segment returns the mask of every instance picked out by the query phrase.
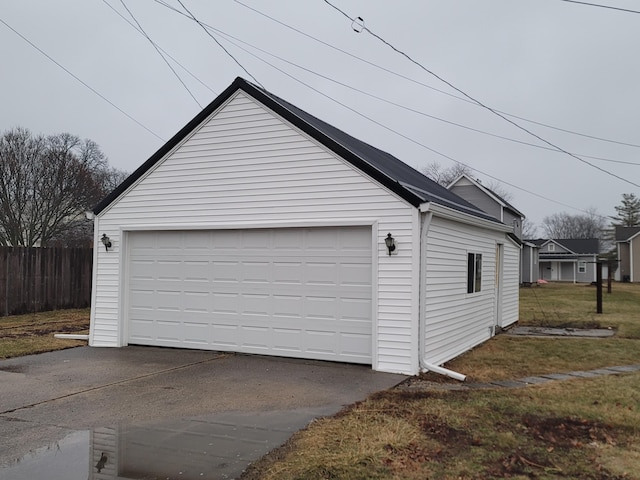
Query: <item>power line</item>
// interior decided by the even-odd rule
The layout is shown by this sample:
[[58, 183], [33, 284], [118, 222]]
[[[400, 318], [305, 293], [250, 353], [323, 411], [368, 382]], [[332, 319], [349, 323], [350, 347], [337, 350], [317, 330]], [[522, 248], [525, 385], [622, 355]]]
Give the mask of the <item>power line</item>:
[[[524, 127], [468, 94], [464, 91], [415, 60], [406, 53], [400, 50], [380, 36], [373, 32], [362, 24], [362, 31], [365, 31], [377, 39], [397, 53], [404, 57], [424, 71], [428, 73], [478, 105], [519, 129], [557, 150], [595, 169], [624, 182], [640, 188], [640, 184], [631, 181], [598, 166], [558, 146]], [[328, 0], [323, 1], [336, 10], [348, 19], [353, 20], [346, 13], [334, 5]]]
[[[184, 71], [200, 84], [207, 89], [212, 93], [217, 96], [219, 92], [217, 92], [204, 82], [174, 57], [161, 47], [157, 43], [153, 42], [156, 47], [161, 50], [164, 55], [169, 58]], [[106, 5], [116, 14], [140, 34], [144, 35], [142, 31], [121, 13], [105, 0], [102, 0], [105, 5]]]
[[560, 0], [569, 3], [579, 4], [589, 6], [602, 8], [615, 10], [624, 12], [629, 13], [640, 14], [640, 11], [628, 9], [613, 6], [591, 3], [582, 1], [572, 0]]
[[[555, 149], [489, 132], [466, 125], [448, 120], [392, 101], [360, 89], [351, 85], [342, 82], [296, 63], [245, 41], [207, 24], [208, 28], [223, 36], [234, 40], [250, 47], [260, 52], [270, 56], [304, 71], [346, 88], [382, 102], [437, 121], [481, 134], [524, 145], [549, 151], [556, 153], [562, 153]], [[609, 162], [629, 165], [640, 166], [640, 163], [631, 162], [612, 159], [582, 154], [576, 154], [584, 157]]]
[[[339, 52], [345, 55], [358, 60], [373, 67], [400, 78], [458, 100], [477, 106], [474, 102], [465, 98], [437, 88], [372, 62], [322, 40], [296, 28], [238, 0], [233, 0], [238, 4], [280, 25], [327, 47]], [[609, 143], [617, 144], [636, 148], [640, 148], [640, 144], [629, 143], [578, 132], [537, 121], [496, 109], [496, 111], [510, 117], [547, 128], [557, 130], [566, 133]]]
[[[552, 199], [501, 179], [467, 164], [424, 144], [386, 125], [339, 101], [288, 73], [279, 68], [267, 61], [250, 52], [241, 46], [234, 43], [234, 41], [227, 39], [227, 41], [257, 59], [263, 62], [295, 81], [303, 85], [326, 98], [354, 113], [387, 130], [437, 155], [464, 166], [485, 176], [536, 197], [553, 203], [585, 213], [589, 213], [586, 210]], [[217, 29], [210, 27], [215, 32]], [[604, 216], [602, 218], [609, 218]]]
[[2, 23], [32, 47], [65, 72], [92, 92], [128, 118], [165, 143], [166, 140], [136, 119], [125, 111], [85, 82], [45, 52], [23, 35], [7, 23], [7, 22], [0, 18], [0, 22]]
[[[146, 32], [140, 23], [131, 11], [126, 5], [124, 0], [120, 0], [121, 4], [129, 14], [138, 27], [139, 31], [143, 34], [154, 48], [159, 55], [172, 72], [189, 94], [199, 107], [202, 109], [203, 107], [170, 63], [163, 54], [159, 48]], [[106, 3], [106, 0], [102, 0]]]
[[[239, 45], [228, 38], [236, 39], [235, 37], [225, 33], [203, 22], [204, 27], [217, 33], [226, 38], [228, 42], [295, 81], [356, 114], [385, 129], [435, 154], [453, 162], [458, 163], [472, 170], [501, 183], [546, 201], [572, 209], [584, 213], [589, 213], [588, 211], [553, 199], [508, 182], [469, 165], [439, 151], [434, 149], [379, 122], [348, 106], [297, 78], [256, 55]], [[181, 15], [186, 16], [186, 14], [158, 0], [154, 0]], [[249, 45], [247, 42], [237, 39], [239, 42]], [[601, 218], [608, 218], [605, 215]], [[251, 47], [260, 50], [256, 47]]]
[[[258, 80], [228, 51], [207, 29], [200, 20], [198, 20], [188, 8], [184, 4], [181, 0], [178, 0], [183, 9], [188, 13], [192, 20], [196, 22], [216, 43], [229, 57], [233, 59], [236, 64], [242, 68], [258, 85], [262, 86]], [[155, 0], [156, 2], [173, 9], [174, 8], [163, 2], [159, 0]]]

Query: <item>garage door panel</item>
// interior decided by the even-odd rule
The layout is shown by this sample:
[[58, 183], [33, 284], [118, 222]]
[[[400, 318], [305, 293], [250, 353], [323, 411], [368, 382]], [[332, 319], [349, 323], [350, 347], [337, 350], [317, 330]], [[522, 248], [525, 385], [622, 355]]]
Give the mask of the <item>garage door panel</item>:
[[129, 235], [129, 343], [247, 352], [364, 363], [371, 363], [372, 324], [371, 319], [371, 230], [367, 227], [346, 227], [342, 228], [305, 228], [180, 232], [134, 232]]

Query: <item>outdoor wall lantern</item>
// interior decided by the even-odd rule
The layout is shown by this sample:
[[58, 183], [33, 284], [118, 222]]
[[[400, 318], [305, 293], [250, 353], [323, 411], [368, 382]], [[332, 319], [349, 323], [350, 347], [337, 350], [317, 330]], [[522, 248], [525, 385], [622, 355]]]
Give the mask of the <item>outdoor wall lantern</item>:
[[101, 240], [105, 247], [105, 250], [108, 251], [108, 249], [112, 247], [112, 244], [110, 239], [107, 235], [103, 233]]
[[389, 232], [387, 236], [385, 239], [385, 243], [388, 250], [388, 254], [391, 255], [394, 250], [396, 249], [395, 240], [392, 236], [393, 235]]

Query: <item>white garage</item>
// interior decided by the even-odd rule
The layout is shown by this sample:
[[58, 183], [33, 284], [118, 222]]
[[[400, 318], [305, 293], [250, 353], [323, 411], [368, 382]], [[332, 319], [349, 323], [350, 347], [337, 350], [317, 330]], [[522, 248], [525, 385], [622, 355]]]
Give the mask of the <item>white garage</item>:
[[512, 229], [389, 154], [351, 136], [240, 77], [93, 209], [95, 244], [91, 319], [89, 344], [94, 347], [124, 347], [131, 344], [204, 349], [362, 363], [380, 371], [409, 374], [437, 367], [492, 336], [497, 326], [505, 327], [517, 320], [518, 251], [507, 235]]
[[232, 351], [371, 364], [372, 332], [371, 231], [369, 227], [299, 228], [132, 232], [128, 239], [128, 344], [135, 344]]

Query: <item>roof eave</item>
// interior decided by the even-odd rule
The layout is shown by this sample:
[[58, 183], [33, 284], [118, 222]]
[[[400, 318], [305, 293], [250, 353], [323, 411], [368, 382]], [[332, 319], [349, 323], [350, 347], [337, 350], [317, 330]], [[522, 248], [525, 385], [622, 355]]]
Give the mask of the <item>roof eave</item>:
[[500, 222], [496, 220], [495, 221], [482, 218], [466, 213], [432, 202], [424, 202], [419, 207], [420, 212], [431, 212], [438, 216], [470, 225], [476, 226], [502, 232], [507, 233], [513, 232], [513, 227]]

